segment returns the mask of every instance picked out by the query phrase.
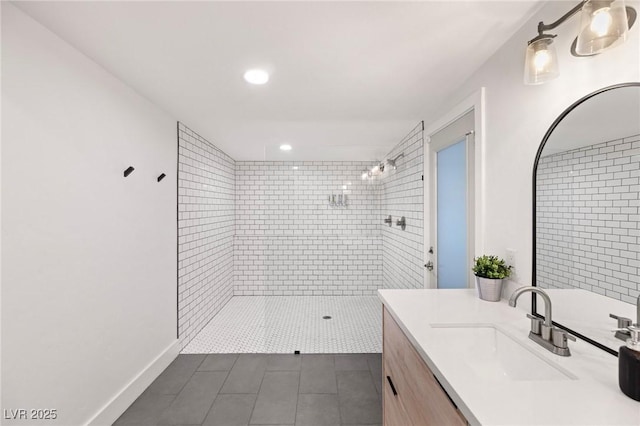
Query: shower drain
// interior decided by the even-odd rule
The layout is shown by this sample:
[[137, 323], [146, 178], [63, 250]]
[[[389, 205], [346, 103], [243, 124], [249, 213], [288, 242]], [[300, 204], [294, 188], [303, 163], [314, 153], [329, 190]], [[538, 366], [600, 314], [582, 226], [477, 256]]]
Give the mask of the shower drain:
[[331, 319], [332, 319], [332, 317], [327, 315], [323, 316], [322, 318], [326, 320]]

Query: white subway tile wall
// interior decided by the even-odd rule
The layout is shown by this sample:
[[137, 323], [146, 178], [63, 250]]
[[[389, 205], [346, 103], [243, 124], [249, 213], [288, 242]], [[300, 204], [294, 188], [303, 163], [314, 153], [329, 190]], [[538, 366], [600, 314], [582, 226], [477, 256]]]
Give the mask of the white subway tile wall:
[[178, 128], [178, 316], [179, 338], [183, 347], [209, 322], [230, 299], [233, 294], [233, 239], [235, 231], [235, 197], [236, 165], [234, 160], [180, 122]]
[[640, 134], [540, 158], [538, 167], [536, 187], [536, 252], [538, 285], [547, 288], [581, 288], [634, 304], [640, 291], [639, 271], [640, 265], [640, 216], [638, 211], [640, 204]]
[[[379, 224], [380, 198], [380, 185], [378, 181], [362, 181], [361, 173], [371, 162], [304, 162], [236, 162], [236, 173], [235, 295], [373, 295], [382, 285], [382, 243]], [[331, 206], [334, 195], [336, 203], [346, 199], [346, 206]]]
[[[423, 222], [423, 212], [424, 208], [423, 199], [423, 124], [419, 123], [385, 158], [392, 159], [402, 153], [405, 155], [397, 160], [397, 169], [380, 180], [382, 198], [380, 215], [378, 221], [382, 230], [383, 252], [383, 288], [424, 288]], [[396, 220], [404, 216], [406, 221], [406, 227], [404, 231], [396, 224]], [[393, 221], [391, 226], [384, 224], [383, 219], [391, 214]]]

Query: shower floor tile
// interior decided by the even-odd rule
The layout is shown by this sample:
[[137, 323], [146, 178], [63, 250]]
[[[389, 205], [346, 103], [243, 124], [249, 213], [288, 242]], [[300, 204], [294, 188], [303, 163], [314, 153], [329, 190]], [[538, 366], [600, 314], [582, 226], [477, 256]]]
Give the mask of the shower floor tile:
[[[225, 306], [181, 352], [185, 354], [220, 353], [292, 353], [297, 350], [303, 353], [379, 353], [382, 349], [382, 332], [381, 303], [376, 296], [235, 296]], [[322, 319], [329, 315], [332, 319]]]

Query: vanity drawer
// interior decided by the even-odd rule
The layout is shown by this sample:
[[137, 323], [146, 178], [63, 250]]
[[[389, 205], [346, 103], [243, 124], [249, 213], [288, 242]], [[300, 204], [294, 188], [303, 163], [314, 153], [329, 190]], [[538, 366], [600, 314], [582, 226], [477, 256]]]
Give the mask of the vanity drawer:
[[402, 404], [402, 402], [398, 395], [394, 393], [391, 383], [387, 377], [391, 377], [392, 373], [385, 371], [383, 378], [383, 384], [384, 388], [383, 395], [383, 421], [384, 425], [396, 425], [401, 426], [411, 425], [412, 422], [408, 415], [406, 410]]
[[[429, 425], [467, 425], [467, 422], [451, 401], [429, 369], [390, 314], [384, 308], [383, 317], [383, 335], [384, 401], [384, 418], [386, 426]], [[393, 394], [392, 383], [397, 394]]]

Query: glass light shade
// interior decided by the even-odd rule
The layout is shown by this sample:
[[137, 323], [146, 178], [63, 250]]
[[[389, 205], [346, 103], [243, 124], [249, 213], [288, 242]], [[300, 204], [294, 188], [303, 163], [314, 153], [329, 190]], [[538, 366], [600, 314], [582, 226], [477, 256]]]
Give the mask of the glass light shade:
[[589, 0], [584, 5], [581, 11], [580, 25], [575, 50], [577, 54], [587, 56], [597, 54], [608, 48], [613, 47], [625, 41], [627, 37], [628, 29], [628, 24], [626, 8], [623, 0], [598, 0], [600, 1]]
[[385, 171], [388, 176], [392, 176], [393, 175], [397, 172], [397, 166], [394, 161], [390, 160], [386, 160], [386, 164]]
[[525, 75], [524, 80], [525, 84], [530, 85], [542, 84], [559, 76], [557, 55], [553, 43], [552, 36], [533, 41], [527, 46], [525, 64]]

